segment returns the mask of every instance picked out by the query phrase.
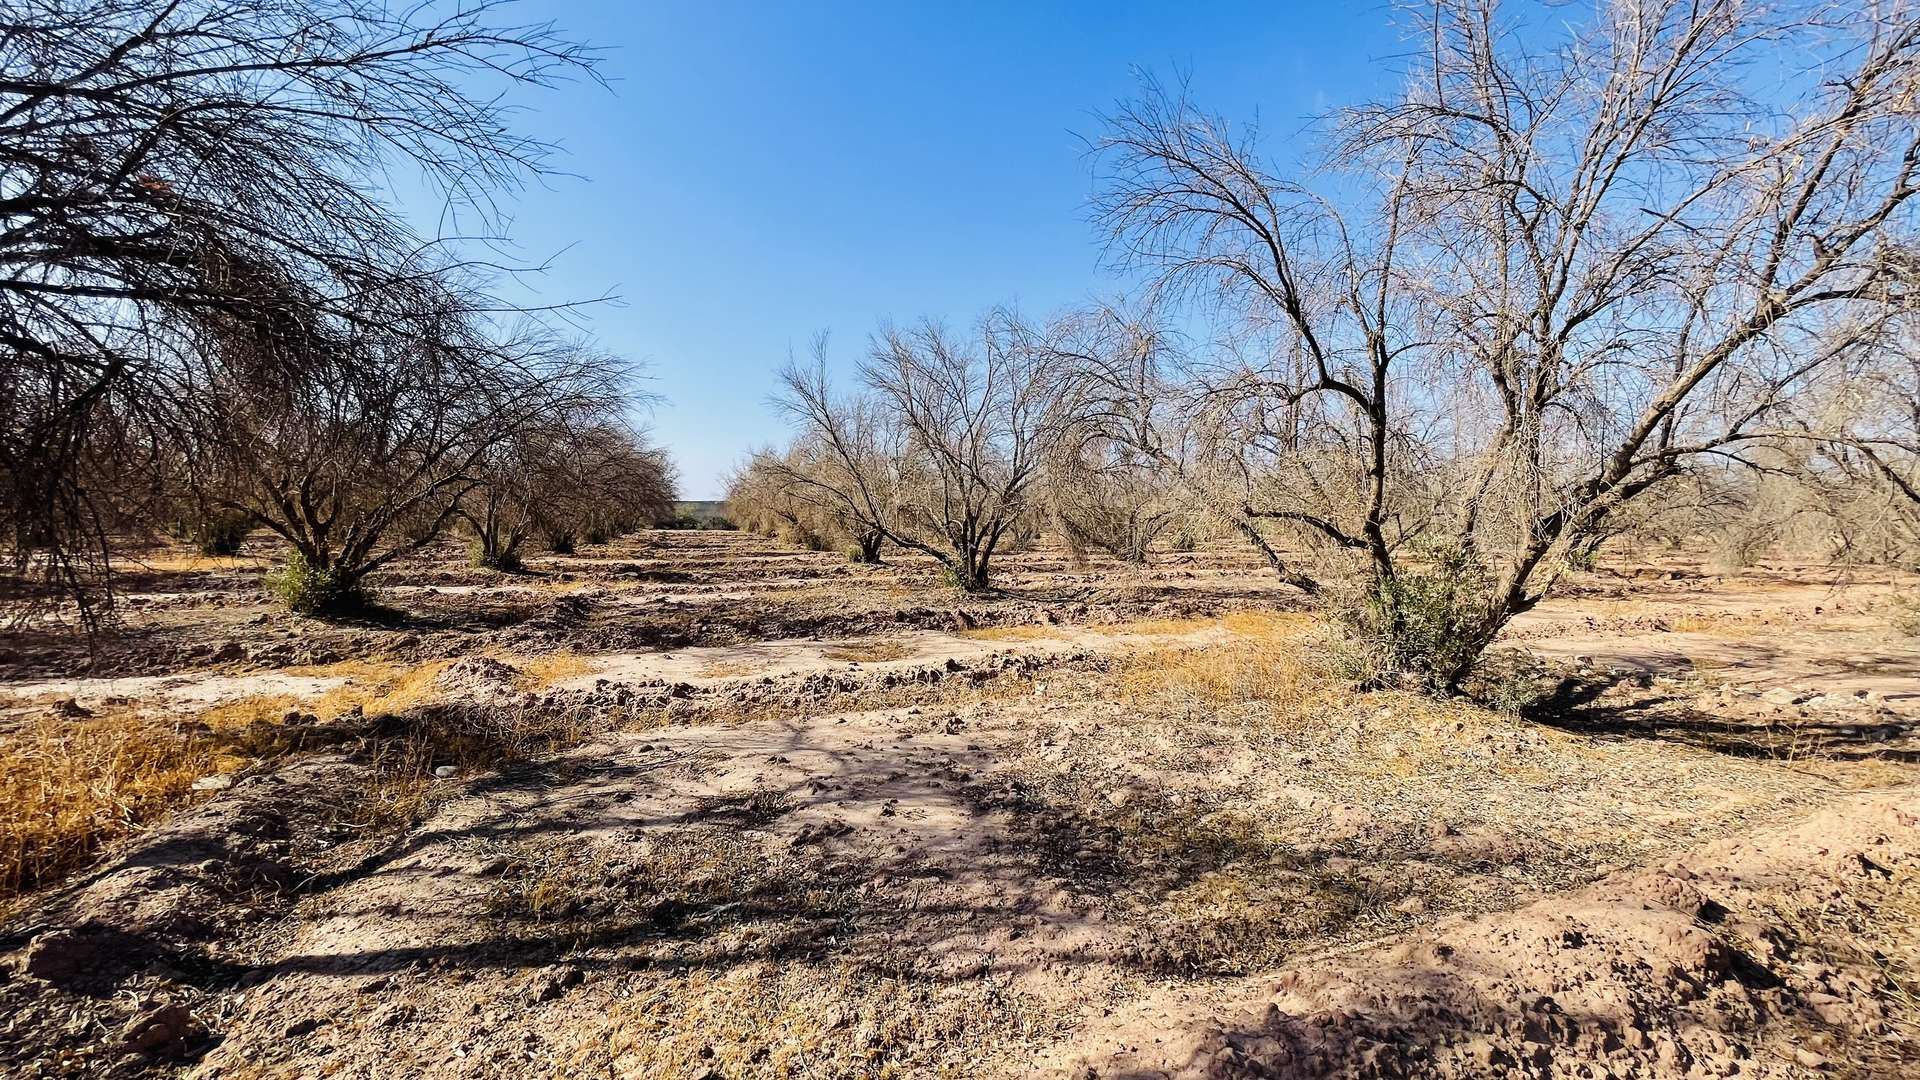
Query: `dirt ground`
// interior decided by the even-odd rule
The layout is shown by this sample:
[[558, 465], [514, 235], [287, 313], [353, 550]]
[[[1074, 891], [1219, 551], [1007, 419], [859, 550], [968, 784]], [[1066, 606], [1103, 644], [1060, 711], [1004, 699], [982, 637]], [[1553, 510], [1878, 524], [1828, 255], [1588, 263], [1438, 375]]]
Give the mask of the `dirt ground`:
[[1229, 1077], [1920, 1077], [1920, 640], [1898, 628], [1893, 600], [1917, 583], [1882, 571], [1772, 564], [1724, 575], [1683, 554], [1615, 554], [1509, 629], [1475, 701], [1355, 690], [1328, 665], [1325, 627], [1240, 551], [1159, 554], [1148, 568], [1080, 564], [1046, 546], [1006, 558], [998, 593], [961, 599], [922, 561], [870, 568], [739, 533], [657, 531], [504, 575], [464, 567], [452, 545], [406, 563], [379, 580], [379, 610], [333, 623], [275, 612], [260, 593], [265, 556], [213, 561], [156, 552], [125, 593], [126, 629], [102, 645], [21, 628], [0, 641], [0, 734], [19, 759], [65, 725], [147, 731], [174, 748], [172, 793], [102, 825], [99, 849], [40, 873], [0, 909], [0, 1072], [8, 1076]]

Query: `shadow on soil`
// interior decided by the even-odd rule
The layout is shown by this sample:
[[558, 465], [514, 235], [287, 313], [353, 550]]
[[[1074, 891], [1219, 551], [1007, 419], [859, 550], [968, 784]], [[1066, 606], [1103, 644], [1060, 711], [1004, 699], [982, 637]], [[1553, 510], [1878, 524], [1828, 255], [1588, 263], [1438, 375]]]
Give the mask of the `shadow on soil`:
[[1525, 719], [1588, 737], [1637, 738], [1672, 742], [1734, 756], [1785, 760], [1808, 757], [1825, 757], [1841, 760], [1881, 759], [1900, 761], [1920, 761], [1920, 750], [1909, 744], [1916, 730], [1915, 722], [1889, 713], [1852, 715], [1832, 713], [1795, 718], [1725, 715], [1703, 710], [1687, 695], [1653, 693], [1615, 694], [1615, 689], [1640, 686], [1637, 675], [1605, 678], [1562, 677], [1548, 695], [1523, 709]]

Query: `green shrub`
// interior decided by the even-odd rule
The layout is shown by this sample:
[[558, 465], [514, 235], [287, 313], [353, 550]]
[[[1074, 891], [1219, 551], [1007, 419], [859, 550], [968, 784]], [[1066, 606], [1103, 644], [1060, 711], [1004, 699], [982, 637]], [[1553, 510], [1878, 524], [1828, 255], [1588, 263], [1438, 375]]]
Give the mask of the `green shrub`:
[[1486, 646], [1490, 577], [1481, 563], [1452, 548], [1429, 551], [1430, 566], [1409, 568], [1403, 564], [1390, 579], [1373, 581], [1365, 590], [1335, 609], [1351, 640], [1334, 654], [1341, 669], [1363, 683], [1410, 682], [1425, 689], [1453, 690]]
[[503, 572], [515, 572], [522, 569], [524, 565], [516, 545], [490, 551], [482, 541], [476, 539], [468, 544], [468, 563], [477, 568], [490, 569]]
[[290, 610], [305, 614], [337, 613], [358, 607], [363, 602], [357, 583], [336, 570], [323, 569], [314, 565], [301, 552], [291, 552], [282, 568], [268, 574], [265, 582], [268, 590]]
[[193, 538], [199, 553], [209, 556], [233, 556], [240, 552], [247, 537], [254, 527], [251, 517], [241, 514], [223, 514], [198, 521], [193, 527]]

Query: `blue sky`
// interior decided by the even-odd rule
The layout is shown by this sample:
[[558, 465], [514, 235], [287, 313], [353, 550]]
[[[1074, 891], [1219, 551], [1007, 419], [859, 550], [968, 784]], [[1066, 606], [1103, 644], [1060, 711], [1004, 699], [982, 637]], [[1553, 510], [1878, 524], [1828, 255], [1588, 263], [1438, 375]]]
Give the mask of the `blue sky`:
[[527, 259], [555, 261], [535, 286], [547, 302], [616, 293], [621, 303], [594, 310], [588, 328], [602, 346], [645, 362], [664, 401], [652, 426], [679, 464], [686, 498], [719, 498], [727, 471], [755, 446], [783, 441], [786, 426], [768, 403], [775, 369], [821, 330], [832, 332], [836, 363], [849, 370], [875, 326], [930, 315], [960, 324], [997, 302], [1042, 315], [1124, 284], [1104, 271], [1085, 207], [1093, 176], [1080, 138], [1098, 133], [1096, 113], [1131, 92], [1136, 66], [1164, 74], [1188, 71], [1201, 104], [1236, 119], [1259, 116], [1267, 147], [1282, 161], [1301, 153], [1296, 137], [1311, 116], [1393, 85], [1402, 47], [1383, 4], [797, 4], [552, 2], [549, 13], [572, 36], [605, 47], [610, 90], [585, 83], [525, 96], [521, 127], [565, 148], [556, 165], [579, 176], [554, 176], [513, 201], [510, 233]]

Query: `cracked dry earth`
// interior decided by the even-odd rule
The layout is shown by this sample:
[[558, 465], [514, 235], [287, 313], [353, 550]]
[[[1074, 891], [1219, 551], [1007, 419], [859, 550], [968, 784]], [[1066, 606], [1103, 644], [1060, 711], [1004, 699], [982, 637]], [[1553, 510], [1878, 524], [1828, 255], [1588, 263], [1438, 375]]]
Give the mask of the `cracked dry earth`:
[[[1061, 607], [1020, 635], [902, 629], [887, 649], [868, 630], [837, 639], [604, 653], [536, 693], [523, 690], [534, 658], [497, 650], [435, 671], [440, 694], [468, 706], [594, 717], [559, 749], [444, 767], [403, 814], [380, 813], [380, 723], [255, 770], [14, 907], [0, 932], [0, 1070], [10, 1076], [377, 1077], [584, 1076], [649, 1077], [1920, 1077], [1920, 768], [1912, 764], [1920, 647], [1885, 630], [1883, 585], [1820, 581], [1794, 569], [1755, 580], [1591, 578], [1513, 635], [1537, 655], [1567, 654], [1541, 681], [1546, 710], [1521, 717], [1394, 692], [1354, 693], [1299, 672], [1292, 616], [1126, 625]], [[702, 537], [676, 588], [738, 579]], [[1790, 632], [1796, 667], [1771, 662]]]

